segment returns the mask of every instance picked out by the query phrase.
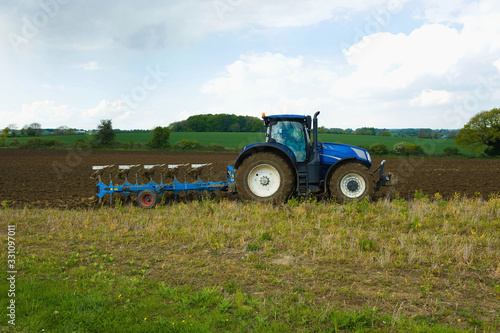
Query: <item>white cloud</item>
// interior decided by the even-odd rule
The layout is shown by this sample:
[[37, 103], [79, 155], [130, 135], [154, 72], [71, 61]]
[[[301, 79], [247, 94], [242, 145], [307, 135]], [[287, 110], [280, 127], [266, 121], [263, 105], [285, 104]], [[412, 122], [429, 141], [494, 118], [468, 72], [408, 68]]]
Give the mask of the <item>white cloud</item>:
[[[310, 59], [301, 56], [289, 57], [279, 53], [266, 53], [242, 55], [239, 59], [227, 66], [225, 71], [203, 85], [201, 92], [209, 97], [213, 97], [211, 103], [218, 103], [213, 107], [207, 108], [207, 111], [215, 109], [219, 112], [253, 115], [259, 117], [263, 111], [268, 114], [284, 114], [288, 113], [303, 114], [311, 114], [320, 109], [325, 110], [331, 109], [333, 102], [328, 95], [328, 89], [337, 75], [332, 69], [334, 65], [329, 62]], [[325, 111], [323, 120], [329, 119], [328, 114]]]
[[48, 100], [44, 100], [42, 101], [37, 101], [30, 103], [24, 103], [21, 107], [20, 112], [5, 112], [5, 118], [7, 123], [13, 123], [17, 124], [21, 127], [27, 124], [35, 123], [40, 123], [44, 128], [57, 127], [61, 126], [73, 119], [77, 113], [77, 110], [67, 105], [56, 105], [54, 101]]
[[136, 113], [132, 111], [121, 101], [116, 101], [112, 102], [104, 100], [94, 107], [87, 109], [78, 109], [65, 105], [57, 105], [53, 100], [43, 100], [30, 103], [24, 103], [21, 107], [19, 112], [12, 112], [2, 111], [2, 120], [6, 123], [14, 123], [21, 127], [27, 124], [35, 123], [40, 123], [43, 128], [56, 128], [63, 125], [71, 127], [86, 128], [90, 129], [95, 128], [101, 119], [112, 119], [115, 128], [126, 128], [130, 127], [128, 124]]
[[83, 116], [97, 120], [98, 119], [115, 119], [121, 121], [128, 118], [136, 112], [130, 110], [128, 106], [123, 101], [119, 100], [111, 102], [106, 100], [102, 100], [98, 105], [92, 108], [88, 109], [83, 112]]
[[446, 91], [437, 91], [428, 89], [421, 92], [419, 96], [415, 98], [410, 101], [410, 105], [415, 106], [421, 106], [425, 107], [430, 106], [447, 104], [452, 101], [452, 94]]
[[279, 97], [285, 94], [296, 94], [305, 93], [313, 89], [317, 89], [324, 85], [329, 83], [337, 75], [332, 70], [332, 64], [328, 62], [314, 61], [306, 60], [303, 56], [289, 57], [279, 53], [266, 53], [243, 55], [239, 59], [226, 67], [226, 71], [222, 73], [216, 78], [203, 85], [201, 92], [207, 94], [232, 94], [236, 93], [240, 97], [253, 98], [258, 96]]
[[443, 25], [433, 24], [423, 26], [407, 35], [401, 34], [379, 33], [365, 37], [361, 42], [344, 51], [348, 63], [354, 67], [354, 73], [336, 82], [332, 89], [332, 93], [353, 97], [358, 96], [367, 97], [377, 93], [382, 89], [403, 89], [423, 76], [442, 76], [453, 68], [469, 51], [469, 46], [461, 39], [458, 31]]
[[497, 69], [500, 73], [500, 59], [499, 59], [497, 60], [492, 64], [497, 68]]
[[74, 66], [77, 68], [82, 69], [86, 71], [93, 71], [101, 69], [101, 68], [97, 62], [95, 61], [92, 61], [85, 63]]

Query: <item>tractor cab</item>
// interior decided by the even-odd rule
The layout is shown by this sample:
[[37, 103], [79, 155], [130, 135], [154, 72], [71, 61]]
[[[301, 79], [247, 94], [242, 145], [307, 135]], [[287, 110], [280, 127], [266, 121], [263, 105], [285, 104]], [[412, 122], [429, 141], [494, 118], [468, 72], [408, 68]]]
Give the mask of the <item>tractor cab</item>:
[[309, 149], [311, 145], [310, 141], [311, 121], [311, 116], [283, 115], [279, 115], [275, 116], [263, 116], [267, 128], [266, 137], [266, 143], [276, 143], [281, 144], [289, 148], [295, 156], [297, 162], [305, 162], [310, 156]]

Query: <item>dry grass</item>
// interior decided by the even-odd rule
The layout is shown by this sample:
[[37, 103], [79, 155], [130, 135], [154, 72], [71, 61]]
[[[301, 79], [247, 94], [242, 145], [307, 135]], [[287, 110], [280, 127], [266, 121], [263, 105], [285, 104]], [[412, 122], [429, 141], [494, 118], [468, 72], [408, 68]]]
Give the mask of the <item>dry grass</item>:
[[[402, 200], [352, 203], [344, 205], [322, 202], [293, 200], [286, 205], [275, 206], [226, 201], [217, 202], [209, 200], [175, 204], [148, 211], [129, 206], [85, 211], [53, 210], [48, 209], [0, 210], [1, 229], [6, 230], [8, 224], [17, 224], [20, 271], [26, 276], [45, 276], [56, 275], [76, 284], [86, 274], [91, 274], [94, 280], [87, 280], [90, 285], [99, 286], [116, 295], [126, 293], [121, 283], [118, 288], [112, 281], [120, 279], [133, 288], [143, 282], [164, 283], [170, 287], [189, 286], [196, 290], [215, 287], [236, 302], [237, 291], [270, 302], [286, 297], [290, 304], [304, 304], [317, 309], [339, 309], [351, 311], [375, 308], [392, 317], [392, 330], [404, 318], [415, 318], [432, 326], [437, 323], [457, 328], [493, 331], [498, 328], [500, 301], [500, 198], [487, 200], [458, 198], [447, 202], [437, 196], [431, 200], [423, 196], [409, 202]], [[99, 279], [110, 283], [101, 285]]]

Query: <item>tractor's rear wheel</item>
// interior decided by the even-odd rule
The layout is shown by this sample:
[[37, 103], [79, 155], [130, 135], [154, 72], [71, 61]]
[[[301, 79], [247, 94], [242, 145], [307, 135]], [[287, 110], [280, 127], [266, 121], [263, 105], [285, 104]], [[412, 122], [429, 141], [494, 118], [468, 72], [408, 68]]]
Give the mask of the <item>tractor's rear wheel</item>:
[[287, 200], [295, 189], [296, 178], [292, 169], [283, 159], [275, 154], [271, 153], [262, 152], [253, 155], [244, 160], [236, 172], [236, 182], [237, 190], [243, 200], [248, 200], [264, 202], [282, 202]]
[[137, 196], [137, 202], [140, 207], [146, 209], [150, 209], [154, 207], [158, 201], [158, 193], [152, 190], [144, 190], [140, 192], [139, 192]]
[[357, 200], [362, 200], [367, 197], [367, 198], [371, 199], [374, 193], [375, 185], [375, 180], [372, 174], [368, 168], [358, 163], [348, 163], [338, 168], [331, 177], [329, 184], [329, 188], [331, 195], [337, 199], [341, 203]]

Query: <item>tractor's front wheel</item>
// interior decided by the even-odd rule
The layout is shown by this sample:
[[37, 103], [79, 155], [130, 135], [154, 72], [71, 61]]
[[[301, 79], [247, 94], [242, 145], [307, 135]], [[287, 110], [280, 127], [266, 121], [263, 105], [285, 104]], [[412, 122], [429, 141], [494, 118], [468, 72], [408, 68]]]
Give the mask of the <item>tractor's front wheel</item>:
[[357, 200], [362, 200], [367, 196], [370, 200], [374, 194], [375, 182], [373, 175], [367, 167], [357, 163], [348, 163], [338, 168], [333, 174], [330, 180], [329, 187], [331, 195], [337, 199], [341, 203]]
[[291, 167], [280, 157], [272, 153], [261, 152], [263, 153], [257, 153], [249, 157], [241, 164], [236, 173], [236, 182], [237, 190], [243, 200], [248, 200], [266, 202], [281, 202], [286, 201], [295, 189], [296, 177]]
[[152, 190], [144, 190], [140, 192], [139, 192], [137, 196], [137, 202], [140, 207], [146, 209], [150, 209], [154, 207], [158, 201], [158, 193]]

